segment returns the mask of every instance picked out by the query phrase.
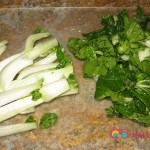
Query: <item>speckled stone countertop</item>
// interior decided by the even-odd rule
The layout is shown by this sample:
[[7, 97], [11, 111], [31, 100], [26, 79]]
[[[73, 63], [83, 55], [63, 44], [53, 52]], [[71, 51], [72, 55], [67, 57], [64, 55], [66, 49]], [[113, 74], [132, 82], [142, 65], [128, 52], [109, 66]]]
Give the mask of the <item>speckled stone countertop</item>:
[[[36, 108], [36, 112], [32, 114], [38, 121], [44, 112], [55, 112], [59, 117], [58, 123], [50, 129], [44, 130], [40, 130], [38, 129], [33, 131], [0, 138], [0, 150], [105, 150], [103, 149], [112, 150], [150, 150], [150, 138], [135, 138], [130, 136], [125, 139], [120, 138], [114, 140], [110, 135], [110, 131], [115, 127], [119, 129], [125, 129], [132, 133], [150, 133], [150, 128], [143, 127], [136, 123], [125, 119], [113, 118], [111, 119], [106, 117], [105, 108], [109, 107], [111, 104], [108, 100], [100, 101], [96, 101], [93, 96], [94, 95], [95, 83], [92, 79], [84, 79], [82, 76], [82, 62], [76, 59], [71, 55], [73, 61], [76, 77], [80, 87], [80, 91], [77, 95], [58, 98], [49, 103], [43, 104]], [[116, 14], [121, 8], [46, 8], [34, 8], [30, 9], [0, 9], [0, 41], [5, 39], [9, 41], [8, 49], [2, 56], [0, 60], [12, 54], [19, 52], [23, 46], [26, 38], [38, 27], [44, 27], [55, 36], [66, 49], [67, 53], [69, 53], [67, 49], [67, 42], [68, 38], [73, 36], [80, 37], [82, 33], [88, 32], [99, 28], [99, 20], [104, 14], [109, 13]], [[27, 115], [19, 115], [1, 123], [1, 125], [20, 123], [24, 121], [27, 117]], [[130, 8], [131, 15], [135, 8]], [[150, 11], [147, 7], [146, 12]]]
[[140, 5], [141, 6], [150, 7], [150, 0], [0, 0], [0, 7], [99, 7], [103, 6], [108, 7], [112, 6], [115, 7], [128, 7]]

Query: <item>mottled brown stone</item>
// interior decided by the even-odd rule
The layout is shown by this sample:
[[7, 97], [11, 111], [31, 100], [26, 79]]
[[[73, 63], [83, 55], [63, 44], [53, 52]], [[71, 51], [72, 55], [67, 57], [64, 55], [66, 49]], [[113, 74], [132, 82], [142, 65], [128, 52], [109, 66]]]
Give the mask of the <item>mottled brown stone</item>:
[[150, 0], [142, 0], [144, 1], [138, 0], [1, 0], [0, 3], [0, 7], [5, 7], [3, 8], [12, 7], [10, 8], [15, 7], [131, 7], [139, 5], [145, 7], [150, 7]]
[[[83, 62], [76, 59], [71, 55], [74, 66], [75, 74], [80, 87], [80, 91], [77, 95], [58, 98], [51, 102], [43, 104], [36, 108], [36, 112], [32, 114], [38, 122], [44, 112], [56, 112], [59, 117], [57, 124], [51, 128], [46, 130], [40, 130], [38, 129], [33, 131], [1, 138], [0, 141], [0, 150], [102, 150], [106, 149], [111, 150], [130, 150], [128, 149], [137, 150], [149, 150], [150, 143], [148, 138], [142, 139], [127, 138], [127, 139], [118, 138], [116, 140], [110, 137], [110, 132], [113, 127], [129, 130], [135, 132], [150, 132], [150, 129], [142, 126], [129, 120], [116, 118], [111, 119], [106, 117], [105, 109], [111, 105], [110, 101], [105, 100], [103, 101], [96, 101], [93, 96], [94, 96], [95, 82], [91, 79], [84, 79], [82, 76], [82, 66]], [[69, 37], [80, 37], [81, 33], [85, 33], [91, 31], [100, 27], [99, 20], [105, 14], [110, 13], [115, 14], [123, 8], [77, 8], [79, 9], [71, 8], [34, 8], [30, 9], [0, 9], [0, 41], [5, 39], [9, 41], [8, 50], [4, 53], [0, 59], [1, 60], [11, 55], [21, 51], [24, 46], [25, 39], [32, 33], [35, 28], [40, 27], [44, 27], [56, 37], [65, 48], [67, 53], [71, 54], [67, 49], [67, 41]], [[20, 123], [26, 119], [28, 115], [19, 115], [1, 123], [0, 125]], [[136, 8], [130, 8], [129, 11], [131, 15]], [[145, 11], [150, 12], [148, 8]]]

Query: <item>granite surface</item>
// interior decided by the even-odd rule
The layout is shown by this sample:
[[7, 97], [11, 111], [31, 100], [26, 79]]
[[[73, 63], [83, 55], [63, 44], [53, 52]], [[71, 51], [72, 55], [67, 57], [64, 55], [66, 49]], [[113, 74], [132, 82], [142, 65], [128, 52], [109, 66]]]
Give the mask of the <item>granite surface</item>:
[[103, 7], [101, 6], [108, 7], [130, 7], [139, 5], [142, 6], [146, 7], [150, 7], [150, 0], [0, 0], [0, 7], [19, 7]]
[[[58, 123], [50, 129], [44, 130], [40, 130], [38, 129], [33, 131], [0, 138], [0, 150], [105, 150], [103, 149], [112, 150], [150, 150], [150, 138], [139, 138], [129, 137], [123, 140], [120, 136], [118, 139], [113, 139], [110, 135], [110, 131], [115, 127], [119, 129], [126, 129], [130, 133], [150, 133], [150, 128], [141, 126], [134, 122], [125, 119], [113, 118], [111, 119], [106, 117], [105, 108], [109, 107], [111, 104], [108, 100], [100, 101], [96, 101], [93, 96], [94, 95], [95, 83], [92, 79], [84, 79], [82, 76], [82, 62], [76, 59], [71, 55], [73, 62], [76, 76], [80, 87], [80, 91], [77, 95], [58, 98], [49, 103], [43, 104], [35, 109], [38, 110], [33, 115], [38, 121], [44, 112], [55, 112], [59, 117]], [[34, 8], [30, 9], [0, 9], [0, 41], [5, 39], [9, 41], [8, 50], [4, 53], [0, 59], [1, 60], [20, 51], [24, 44], [25, 39], [30, 35], [35, 28], [40, 27], [44, 27], [56, 37], [66, 49], [68, 54], [67, 45], [66, 47], [68, 38], [73, 36], [80, 37], [82, 33], [88, 32], [99, 28], [99, 20], [104, 14], [109, 13], [116, 14], [121, 8], [77, 8], [79, 9], [71, 8]], [[1, 123], [1, 125], [20, 123], [24, 121], [27, 117], [27, 115], [19, 115]], [[131, 15], [135, 8], [130, 8]], [[145, 11], [150, 12], [148, 8]]]

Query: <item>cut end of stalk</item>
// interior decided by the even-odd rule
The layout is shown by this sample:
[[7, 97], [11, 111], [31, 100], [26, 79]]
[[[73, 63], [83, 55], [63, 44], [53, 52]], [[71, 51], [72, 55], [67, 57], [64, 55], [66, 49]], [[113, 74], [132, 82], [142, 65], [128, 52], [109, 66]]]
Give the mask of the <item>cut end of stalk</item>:
[[48, 85], [44, 86], [40, 89], [40, 93], [42, 94], [42, 99], [46, 102], [48, 102], [64, 93], [70, 89], [70, 87], [66, 79], [64, 78], [62, 79], [61, 79], [55, 82]]
[[18, 133], [23, 132], [29, 131], [37, 128], [37, 123], [35, 122], [31, 123], [25, 123], [12, 125], [4, 126], [0, 126], [0, 137], [5, 136], [6, 136]]

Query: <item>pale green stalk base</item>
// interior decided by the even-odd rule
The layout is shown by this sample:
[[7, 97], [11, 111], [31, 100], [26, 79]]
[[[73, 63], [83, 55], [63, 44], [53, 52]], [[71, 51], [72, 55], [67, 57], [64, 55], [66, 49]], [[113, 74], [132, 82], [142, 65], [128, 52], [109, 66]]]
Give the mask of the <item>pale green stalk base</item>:
[[7, 47], [8, 46], [4, 45], [0, 47], [0, 55], [2, 55], [5, 51], [7, 48]]
[[34, 73], [46, 70], [55, 69], [57, 67], [58, 63], [50, 63], [52, 64], [38, 65], [33, 65], [28, 67], [24, 69], [20, 72], [18, 78], [17, 76], [17, 81], [19, 78], [19, 80], [24, 78], [29, 75]]
[[4, 46], [4, 45], [8, 44], [8, 41], [4, 40], [0, 42], [0, 47]]
[[36, 62], [34, 65], [42, 65], [52, 63], [56, 61], [57, 59], [56, 53], [51, 52], [53, 53], [50, 54], [46, 57]]
[[33, 101], [32, 98], [32, 96], [27, 97], [20, 100], [15, 101], [11, 103], [0, 108], [0, 122], [1, 122], [18, 114], [23, 111], [31, 108], [41, 104], [45, 102], [48, 102], [57, 97], [68, 91], [70, 88], [68, 83], [66, 79], [62, 79], [60, 80], [55, 82], [41, 88], [40, 91], [42, 95], [42, 98], [38, 99], [37, 101]]
[[64, 77], [63, 73], [58, 72], [54, 72], [50, 71], [46, 70], [48, 71], [44, 71], [30, 75], [27, 77], [23, 79], [28, 79], [32, 78], [30, 79], [34, 78], [43, 79], [43, 85], [46, 85], [57, 81], [63, 78]]
[[4, 90], [7, 89], [8, 86], [10, 85], [14, 78], [17, 74], [19, 72], [26, 67], [34, 63], [33, 62], [33, 61], [27, 57], [27, 56], [23, 54], [24, 55], [22, 55], [11, 62], [5, 67], [3, 69], [0, 73], [0, 88]]
[[32, 77], [30, 78], [25, 78], [21, 80], [13, 80], [10, 85], [5, 91], [12, 89], [13, 89], [25, 86], [32, 84], [38, 81], [38, 80], [42, 80], [40, 78]]
[[31, 123], [25, 123], [12, 125], [2, 126], [0, 126], [0, 137], [14, 134], [18, 133], [23, 132], [29, 131], [37, 128], [37, 123], [35, 122]]
[[36, 111], [35, 107], [28, 109], [21, 112], [19, 113], [23, 115], [26, 114], [32, 113]]
[[2, 106], [14, 101], [27, 96], [33, 91], [40, 88], [41, 86], [41, 82], [40, 80], [30, 85], [25, 86], [14, 89], [8, 90], [10, 91], [5, 91], [0, 93], [0, 106]]
[[71, 65], [69, 65], [65, 67], [60, 69], [54, 70], [49, 71], [51, 70], [42, 71], [37, 73], [30, 74], [32, 75], [27, 76], [27, 79], [29, 77], [33, 77], [44, 78], [44, 77], [53, 73], [58, 74], [62, 74], [66, 77], [64, 78], [68, 78], [71, 73], [72, 75], [73, 71], [73, 66]]
[[41, 55], [46, 53], [52, 49], [54, 47], [58, 45], [58, 41], [55, 39], [51, 39], [53, 40], [48, 40], [44, 42], [38, 44], [32, 49], [33, 50], [26, 53], [27, 54], [29, 58], [33, 59], [33, 60], [37, 58]]
[[48, 102], [53, 99], [69, 90], [70, 90], [70, 87], [66, 79], [64, 78], [61, 79], [51, 84], [44, 86], [40, 89], [40, 93], [42, 94], [42, 99], [46, 102]]
[[31, 51], [33, 48], [35, 41], [39, 40], [46, 37], [50, 36], [50, 33], [39, 33], [31, 35], [27, 38], [25, 45], [25, 47], [24, 51], [27, 52]]
[[1, 61], [0, 62], [0, 71], [8, 64], [12, 61], [24, 53], [19, 53], [14, 55], [13, 55]]
[[80, 91], [77, 89], [72, 89], [62, 94], [61, 96], [66, 96], [76, 94]]
[[25, 98], [24, 98], [13, 102], [9, 104], [2, 107], [0, 107], [0, 122], [1, 122], [18, 114], [23, 111], [31, 108], [41, 104], [45, 102], [41, 99], [36, 100], [38, 101], [33, 101], [32, 98], [32, 96], [30, 96]]

